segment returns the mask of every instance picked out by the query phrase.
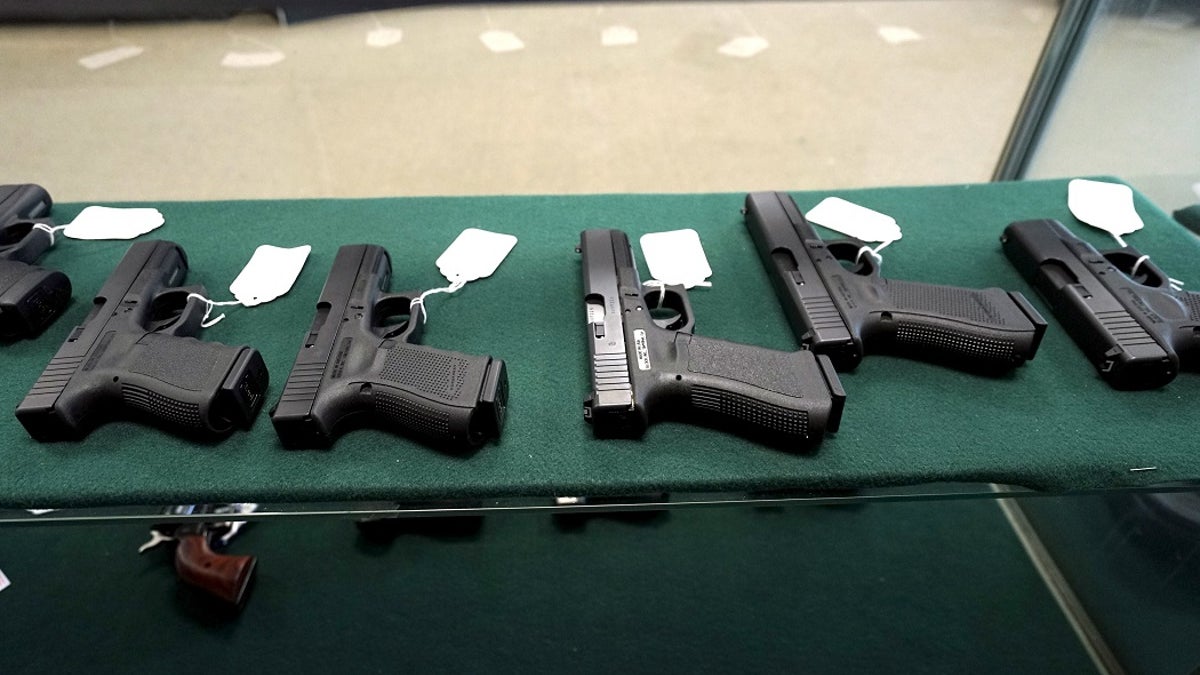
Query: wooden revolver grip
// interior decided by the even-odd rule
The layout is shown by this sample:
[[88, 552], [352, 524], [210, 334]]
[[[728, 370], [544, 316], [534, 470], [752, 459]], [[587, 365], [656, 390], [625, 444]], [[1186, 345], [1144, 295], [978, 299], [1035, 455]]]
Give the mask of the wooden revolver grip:
[[175, 553], [175, 567], [180, 578], [185, 582], [234, 605], [241, 606], [255, 569], [256, 559], [252, 556], [237, 556], [217, 554], [211, 550], [207, 538], [202, 534], [193, 533], [180, 536]]

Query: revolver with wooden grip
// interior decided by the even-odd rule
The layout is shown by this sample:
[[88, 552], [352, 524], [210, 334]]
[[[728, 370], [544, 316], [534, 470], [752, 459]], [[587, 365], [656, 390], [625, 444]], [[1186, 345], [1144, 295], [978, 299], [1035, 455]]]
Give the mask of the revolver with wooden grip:
[[166, 542], [174, 541], [173, 562], [179, 580], [235, 609], [241, 609], [245, 604], [257, 564], [257, 558], [247, 555], [232, 555], [221, 552], [247, 523], [233, 520], [239, 514], [253, 511], [258, 504], [223, 504], [219, 505], [182, 505], [168, 508], [165, 513], [173, 516], [220, 515], [228, 520], [212, 522], [195, 520], [159, 524], [151, 527], [151, 539], [139, 548], [139, 553], [144, 553]]

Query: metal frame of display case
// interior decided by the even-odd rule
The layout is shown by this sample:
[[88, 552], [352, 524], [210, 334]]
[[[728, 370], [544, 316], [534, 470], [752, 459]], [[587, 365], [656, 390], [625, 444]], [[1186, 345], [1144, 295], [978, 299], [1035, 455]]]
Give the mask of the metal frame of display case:
[[1024, 176], [1034, 152], [1047, 124], [1048, 118], [1102, 4], [1101, 0], [1065, 0], [1052, 27], [992, 177], [992, 181], [1019, 180]]
[[[563, 496], [523, 497], [469, 501], [401, 503], [383, 501], [311, 503], [307, 502], [262, 504], [253, 512], [237, 514], [239, 520], [267, 521], [305, 516], [355, 519], [397, 517], [445, 517], [512, 512], [547, 513], [592, 513], [732, 506], [768, 507], [800, 504], [822, 506], [912, 500], [937, 500], [983, 498], [996, 499], [1032, 560], [1101, 672], [1124, 672], [1120, 662], [1107, 645], [1020, 506], [1020, 500], [1063, 496], [1016, 487], [969, 483], [949, 483], [835, 492], [651, 494], [620, 497]], [[1025, 175], [1057, 101], [1103, 4], [1100, 0], [1063, 0], [993, 173], [993, 181], [1019, 180]], [[188, 514], [168, 512], [169, 505], [72, 508], [39, 512], [0, 508], [0, 525], [31, 526], [55, 524], [146, 523], [213, 521], [212, 513]], [[1196, 485], [1170, 484], [1119, 490], [1124, 493], [1195, 492]], [[1080, 495], [1108, 494], [1111, 490], [1073, 493]]]
[[[719, 506], [769, 507], [800, 504], [822, 506], [918, 500], [989, 499], [1007, 500], [1070, 496], [1062, 493], [1045, 493], [1021, 487], [971, 483], [940, 483], [851, 491], [767, 493], [667, 493], [610, 497], [565, 496], [537, 498], [512, 498], [426, 502], [309, 502], [260, 504], [254, 511], [239, 514], [238, 520], [270, 520], [285, 517], [309, 516], [350, 518], [455, 516], [511, 512], [550, 513], [576, 513], [655, 510]], [[167, 512], [174, 505], [146, 505], [75, 508], [31, 511], [16, 509], [0, 509], [0, 525], [64, 524], [108, 521], [153, 523], [214, 520], [211, 513], [192, 514]], [[1197, 491], [1195, 484], [1183, 483], [1119, 489], [1122, 494]], [[1096, 490], [1068, 493], [1081, 496], [1111, 494], [1115, 490]]]

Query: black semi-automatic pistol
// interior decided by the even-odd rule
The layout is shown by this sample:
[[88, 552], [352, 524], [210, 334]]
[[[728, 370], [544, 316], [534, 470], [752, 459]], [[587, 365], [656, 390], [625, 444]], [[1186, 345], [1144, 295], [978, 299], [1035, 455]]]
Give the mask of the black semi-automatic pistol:
[[[475, 356], [417, 344], [424, 322], [424, 307], [413, 301], [419, 294], [388, 294], [392, 268], [387, 251], [378, 245], [360, 244], [340, 247], [317, 305], [316, 316], [299, 352], [277, 407], [270, 414], [283, 446], [294, 449], [330, 447], [334, 439], [353, 424], [386, 427], [452, 451], [474, 448], [500, 435], [505, 419], [508, 391], [505, 361], [487, 356]], [[406, 315], [407, 321], [392, 322]]]
[[819, 354], [827, 354], [839, 370], [852, 370], [867, 353], [886, 353], [988, 374], [1008, 371], [1034, 357], [1047, 324], [1022, 294], [996, 288], [972, 289], [881, 278], [878, 267], [871, 255], [863, 255], [864, 243], [853, 238], [824, 242], [811, 226], [788, 194], [776, 192], [748, 193], [745, 202], [745, 222], [798, 339]]
[[72, 289], [68, 277], [60, 271], [41, 268], [33, 264], [54, 242], [50, 231], [34, 226], [40, 224], [52, 226], [49, 215], [53, 202], [46, 190], [36, 184], [0, 185], [0, 340], [15, 340], [37, 335], [62, 313], [70, 300]]
[[187, 297], [192, 293], [207, 296], [203, 286], [180, 287], [189, 268], [181, 246], [169, 241], [142, 241], [132, 245], [94, 299], [93, 309], [81, 325], [75, 327], [16, 410], [16, 416], [34, 439], [41, 441], [75, 440], [84, 437], [96, 426], [119, 416], [146, 421], [183, 434], [212, 438], [226, 435], [236, 427], [249, 428], [262, 405], [269, 376], [259, 351], [245, 346], [231, 346], [195, 339], [207, 307], [204, 301]]
[[592, 393], [584, 403], [584, 416], [598, 437], [640, 437], [653, 420], [671, 418], [733, 430], [769, 444], [792, 448], [813, 444], [839, 427], [845, 395], [829, 359], [807, 350], [785, 352], [694, 335], [694, 318], [686, 291], [681, 285], [643, 289], [627, 235], [620, 230], [592, 229], [580, 234]]
[[1118, 390], [1154, 389], [1168, 384], [1180, 370], [1200, 370], [1200, 293], [1174, 290], [1167, 275], [1133, 246], [1100, 252], [1053, 219], [1016, 222], [1005, 228], [1001, 240], [1004, 252], [1023, 277], [1036, 289], [1105, 381]]

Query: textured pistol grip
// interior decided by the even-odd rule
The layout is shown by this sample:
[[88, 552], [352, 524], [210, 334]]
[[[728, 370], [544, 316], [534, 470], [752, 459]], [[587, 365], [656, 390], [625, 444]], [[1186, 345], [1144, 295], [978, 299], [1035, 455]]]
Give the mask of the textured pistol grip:
[[507, 377], [504, 361], [487, 356], [477, 356], [399, 342], [390, 349], [382, 368], [371, 382], [364, 383], [362, 395], [368, 397], [376, 418], [383, 425], [440, 446], [455, 449], [475, 448], [500, 435], [505, 419], [507, 404]]
[[124, 374], [115, 376], [123, 405], [170, 427], [206, 436], [223, 435], [237, 427], [249, 428], [262, 405], [269, 378], [262, 356], [254, 349], [201, 341], [188, 337], [176, 337], [150, 333], [142, 337], [130, 351]]
[[11, 340], [37, 335], [56, 318], [60, 315], [70, 301], [71, 293], [71, 283], [65, 274], [17, 261], [0, 260], [0, 339]]
[[175, 553], [175, 567], [179, 578], [185, 582], [235, 606], [242, 606], [256, 566], [256, 559], [251, 556], [234, 556], [218, 554], [212, 551], [204, 535], [198, 534], [180, 536]]
[[836, 431], [839, 425], [845, 394], [829, 360], [806, 350], [787, 352], [693, 336], [686, 342], [688, 370], [680, 375], [689, 392], [686, 414], [692, 421], [719, 427], [727, 426], [746, 435], [759, 438], [776, 445], [807, 445], [820, 440], [826, 431]]
[[869, 325], [863, 327], [865, 349], [869, 352], [886, 353], [933, 362], [962, 369], [989, 372], [1004, 372], [1033, 359], [1047, 324], [1021, 294], [1007, 292], [998, 288], [971, 289], [903, 281], [880, 280], [882, 294], [888, 298], [889, 309], [876, 313]]

